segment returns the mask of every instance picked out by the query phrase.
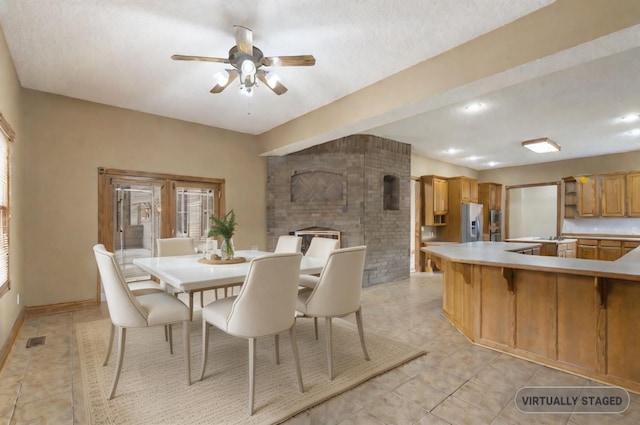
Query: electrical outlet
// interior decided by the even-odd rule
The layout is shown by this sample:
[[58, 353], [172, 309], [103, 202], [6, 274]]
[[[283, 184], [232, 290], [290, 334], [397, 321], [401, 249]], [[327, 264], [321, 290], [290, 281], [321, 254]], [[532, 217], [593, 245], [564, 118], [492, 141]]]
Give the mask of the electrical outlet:
[[17, 293], [16, 301], [19, 306], [20, 303], [20, 295], [21, 294]]

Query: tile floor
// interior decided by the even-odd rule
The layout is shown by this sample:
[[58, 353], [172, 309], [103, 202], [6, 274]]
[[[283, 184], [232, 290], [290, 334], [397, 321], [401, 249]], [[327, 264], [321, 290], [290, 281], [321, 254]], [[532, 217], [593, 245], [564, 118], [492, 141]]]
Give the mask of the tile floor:
[[[364, 289], [362, 298], [365, 329], [424, 348], [428, 354], [350, 390], [287, 421], [288, 425], [309, 424], [325, 425], [334, 424], [474, 424], [556, 424], [579, 425], [602, 424], [640, 424], [640, 395], [631, 394], [631, 406], [622, 415], [524, 415], [515, 408], [513, 398], [517, 389], [525, 385], [587, 385], [596, 383], [575, 376], [473, 345], [457, 332], [441, 314], [441, 296], [442, 282], [440, 273], [412, 274], [410, 279], [378, 285]], [[25, 322], [10, 358], [0, 376], [0, 420], [7, 424], [87, 424], [83, 398], [82, 380], [73, 324], [108, 317], [106, 305], [92, 309], [30, 319]], [[27, 338], [45, 335], [46, 345], [25, 349]]]

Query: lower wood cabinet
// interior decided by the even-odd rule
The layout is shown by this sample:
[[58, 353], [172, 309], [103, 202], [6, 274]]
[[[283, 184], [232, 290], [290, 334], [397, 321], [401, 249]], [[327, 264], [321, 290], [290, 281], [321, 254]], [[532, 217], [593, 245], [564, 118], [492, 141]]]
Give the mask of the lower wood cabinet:
[[619, 385], [636, 392], [640, 392], [640, 340], [637, 336], [637, 324], [640, 320], [640, 280], [620, 280], [613, 277], [576, 274], [567, 269], [562, 272], [522, 269], [516, 267], [462, 263], [443, 258], [443, 313], [463, 334], [477, 344], [613, 385]]
[[600, 240], [598, 247], [598, 259], [608, 261], [614, 261], [622, 256], [622, 241], [606, 240]]
[[598, 258], [598, 253], [597, 240], [587, 239], [579, 239], [577, 246], [577, 258], [597, 260]]
[[615, 261], [627, 253], [640, 246], [640, 242], [605, 239], [579, 239], [577, 246], [577, 258], [610, 261]]

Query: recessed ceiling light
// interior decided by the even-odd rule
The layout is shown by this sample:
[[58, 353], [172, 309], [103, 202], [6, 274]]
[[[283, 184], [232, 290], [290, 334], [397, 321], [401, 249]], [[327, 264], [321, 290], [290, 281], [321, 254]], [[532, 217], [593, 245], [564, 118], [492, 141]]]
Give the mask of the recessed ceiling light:
[[492, 167], [496, 166], [498, 163], [499, 162], [492, 161], [487, 164], [491, 167]]
[[460, 150], [455, 148], [454, 148], [450, 148], [445, 151], [445, 154], [447, 154], [451, 155], [456, 153]]
[[560, 151], [561, 147], [557, 144], [551, 140], [547, 138], [539, 138], [541, 139], [536, 139], [522, 142], [522, 146], [536, 153], [547, 153]]
[[479, 157], [474, 155], [475, 156], [470, 156], [466, 158], [466, 160], [471, 161], [476, 161], [480, 158]]
[[478, 112], [483, 109], [484, 109], [485, 105], [482, 103], [478, 102], [474, 102], [468, 104], [463, 107], [464, 111], [470, 113], [474, 113]]
[[629, 114], [622, 116], [620, 119], [621, 122], [632, 122], [636, 121], [640, 119], [640, 115], [638, 114]]

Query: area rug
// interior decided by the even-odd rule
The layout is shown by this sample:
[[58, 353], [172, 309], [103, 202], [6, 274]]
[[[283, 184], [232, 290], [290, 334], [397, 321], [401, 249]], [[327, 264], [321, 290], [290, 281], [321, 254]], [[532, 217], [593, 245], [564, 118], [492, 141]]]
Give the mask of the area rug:
[[201, 358], [201, 318], [198, 310], [194, 315], [191, 338], [192, 385], [187, 387], [185, 380], [182, 346], [182, 331], [178, 325], [174, 330], [174, 355], [170, 355], [162, 327], [128, 330], [124, 361], [118, 388], [114, 400], [107, 400], [115, 365], [115, 346], [108, 366], [102, 367], [111, 323], [106, 320], [78, 324], [76, 328], [87, 412], [91, 424], [276, 424], [425, 353], [420, 349], [365, 331], [365, 338], [371, 361], [364, 360], [356, 328], [352, 323], [339, 319], [333, 320], [334, 366], [334, 380], [329, 382], [323, 330], [324, 320], [319, 320], [320, 336], [315, 340], [313, 321], [309, 319], [298, 319], [296, 326], [305, 393], [298, 390], [288, 332], [280, 335], [280, 365], [275, 364], [274, 337], [262, 338], [257, 340], [254, 416], [248, 416], [248, 344], [246, 340], [227, 335], [215, 328], [211, 328], [208, 363], [203, 381], [198, 381]]

